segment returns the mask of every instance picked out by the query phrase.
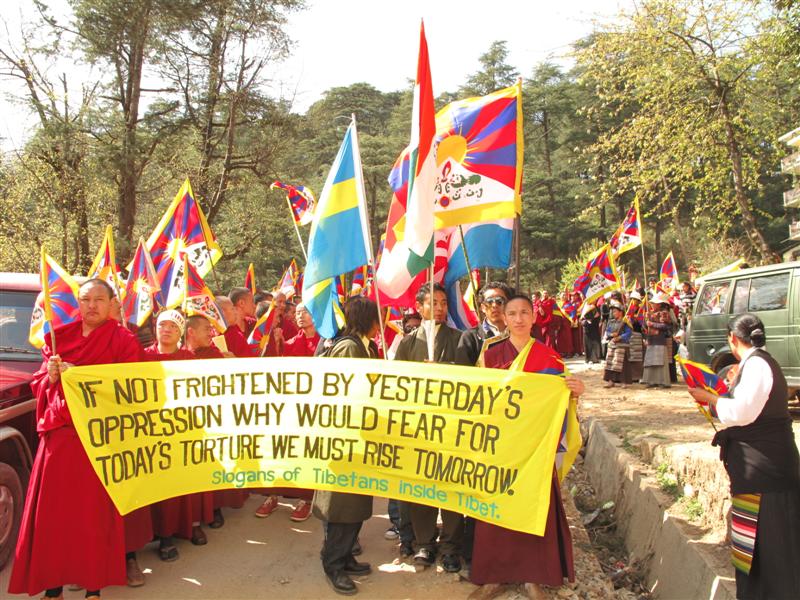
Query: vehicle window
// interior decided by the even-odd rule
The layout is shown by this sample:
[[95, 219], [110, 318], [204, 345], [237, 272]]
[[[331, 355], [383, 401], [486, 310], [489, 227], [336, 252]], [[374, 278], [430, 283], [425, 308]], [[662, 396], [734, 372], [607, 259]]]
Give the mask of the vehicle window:
[[0, 355], [8, 357], [10, 355], [40, 355], [40, 351], [33, 347], [28, 340], [30, 325], [36, 294], [23, 292], [0, 292]]
[[784, 309], [787, 304], [789, 281], [789, 273], [781, 273], [779, 274], [756, 278], [752, 278], [749, 306], [749, 311], [760, 311]]
[[731, 310], [732, 314], [741, 314], [748, 311], [748, 303], [750, 295], [750, 279], [744, 279], [736, 282], [733, 299], [732, 309]]
[[725, 281], [721, 282], [716, 282], [705, 285], [697, 303], [696, 316], [708, 314], [721, 314], [725, 309], [730, 286], [730, 281]]

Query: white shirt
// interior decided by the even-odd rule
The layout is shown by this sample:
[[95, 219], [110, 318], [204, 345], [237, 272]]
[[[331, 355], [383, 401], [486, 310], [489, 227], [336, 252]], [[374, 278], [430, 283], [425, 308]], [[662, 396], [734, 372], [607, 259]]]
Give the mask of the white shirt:
[[740, 426], [747, 425], [755, 421], [761, 413], [768, 399], [773, 383], [772, 371], [768, 364], [763, 358], [756, 356], [751, 356], [757, 348], [753, 347], [744, 353], [739, 364], [740, 376], [739, 382], [734, 390], [732, 398], [719, 398], [716, 405], [716, 411], [719, 418], [722, 423], [729, 426]]

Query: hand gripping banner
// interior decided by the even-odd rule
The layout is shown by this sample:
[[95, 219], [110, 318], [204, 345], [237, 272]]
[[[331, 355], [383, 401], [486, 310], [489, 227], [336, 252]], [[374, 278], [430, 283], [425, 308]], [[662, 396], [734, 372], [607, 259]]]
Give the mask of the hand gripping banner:
[[61, 378], [73, 422], [96, 473], [122, 515], [166, 498], [202, 491], [248, 487], [297, 487], [381, 496], [446, 508], [517, 531], [543, 535], [548, 510], [554, 460], [570, 393], [560, 376], [435, 364], [328, 358], [250, 358], [137, 363], [72, 367]]

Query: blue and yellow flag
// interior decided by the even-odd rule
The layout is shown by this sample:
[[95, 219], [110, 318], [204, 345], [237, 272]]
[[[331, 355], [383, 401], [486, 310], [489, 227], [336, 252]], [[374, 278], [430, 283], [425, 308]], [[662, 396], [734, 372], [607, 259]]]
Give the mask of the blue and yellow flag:
[[303, 301], [322, 337], [331, 338], [337, 333], [334, 327], [335, 288], [325, 282], [368, 263], [370, 258], [368, 228], [361, 167], [356, 128], [354, 121], [348, 128], [325, 184], [314, 213], [308, 245], [308, 259], [305, 271], [302, 291]]

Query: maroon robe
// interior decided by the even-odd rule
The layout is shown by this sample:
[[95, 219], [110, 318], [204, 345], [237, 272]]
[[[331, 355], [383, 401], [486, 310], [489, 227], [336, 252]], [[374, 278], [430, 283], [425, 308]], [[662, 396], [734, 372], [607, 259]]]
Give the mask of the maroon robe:
[[285, 342], [283, 348], [283, 356], [290, 356], [313, 357], [321, 338], [319, 334], [315, 332], [313, 336], [307, 337], [302, 330], [297, 335]]
[[[168, 537], [175, 536], [185, 539], [191, 539], [194, 522], [208, 523], [213, 519], [213, 496], [211, 492], [204, 492], [175, 497], [158, 502], [152, 506], [153, 528], [156, 535], [160, 537]], [[144, 350], [142, 360], [151, 361], [188, 360], [194, 358], [193, 353], [185, 348], [179, 348], [176, 352], [169, 354], [160, 353], [156, 343]]]
[[237, 324], [233, 324], [228, 326], [224, 334], [228, 350], [237, 357], [254, 357], [259, 355], [259, 349], [257, 344], [253, 345], [248, 344], [244, 334]]
[[[479, 585], [494, 583], [534, 583], [552, 586], [562, 586], [564, 577], [574, 582], [573, 552], [570, 532], [560, 494], [560, 489], [555, 466], [553, 471], [550, 501], [544, 536], [537, 536], [507, 529], [500, 526], [476, 520], [471, 575], [472, 582]], [[524, 369], [530, 372], [551, 372], [558, 370], [559, 356], [542, 344], [534, 343]], [[484, 359], [487, 367], [507, 369], [519, 353], [509, 339], [492, 346], [485, 354]]]
[[561, 356], [566, 357], [571, 356], [574, 352], [572, 330], [570, 322], [565, 318], [559, 315], [554, 315], [554, 320], [560, 321], [556, 343], [556, 350]]
[[[52, 354], [49, 334], [42, 352], [44, 362], [30, 385], [37, 399], [36, 416], [40, 441], [30, 478], [8, 591], [32, 595], [68, 584], [76, 584], [90, 590], [98, 590], [111, 585], [126, 585], [125, 560], [125, 541], [123, 521], [93, 469], [74, 428], [60, 381], [54, 385], [49, 382], [47, 363]], [[135, 336], [111, 319], [85, 336], [82, 332], [82, 320], [56, 329], [57, 350], [63, 361], [79, 366], [139, 361], [140, 348]]]

